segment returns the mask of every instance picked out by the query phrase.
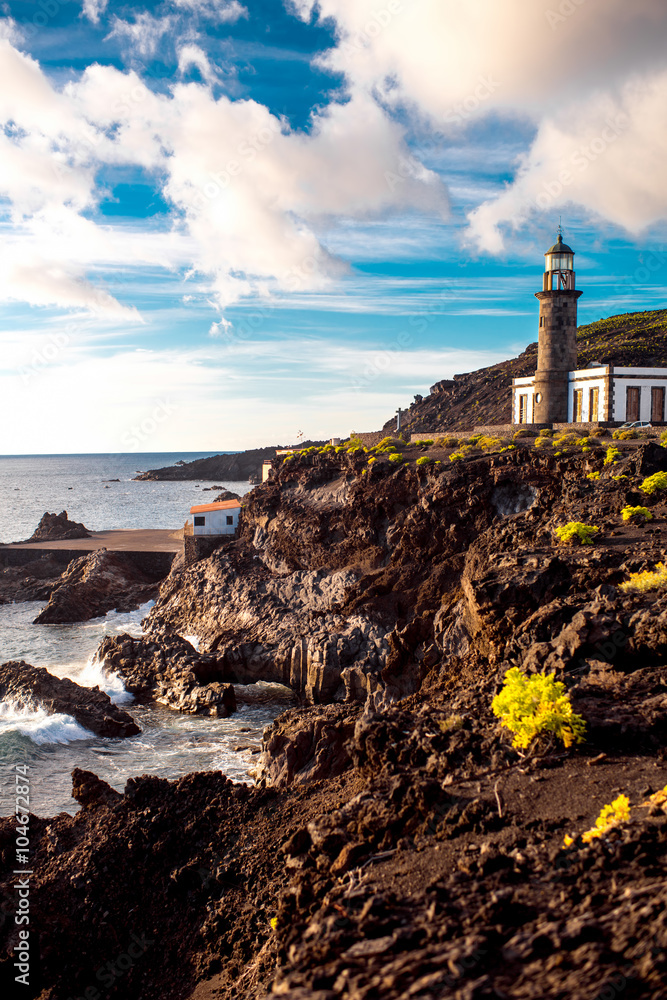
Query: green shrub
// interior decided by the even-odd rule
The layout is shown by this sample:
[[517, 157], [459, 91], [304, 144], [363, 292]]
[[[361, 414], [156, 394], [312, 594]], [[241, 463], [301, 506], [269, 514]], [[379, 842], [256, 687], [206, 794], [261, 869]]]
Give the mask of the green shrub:
[[444, 449], [453, 448], [457, 448], [459, 444], [459, 439], [455, 437], [451, 436], [443, 436], [436, 439], [436, 446]]
[[404, 442], [399, 439], [388, 436], [379, 441], [373, 450], [380, 451], [397, 450], [404, 447]]
[[616, 448], [614, 446], [610, 445], [607, 449], [604, 460], [604, 466], [615, 464], [619, 461], [620, 457], [620, 451]]
[[473, 445], [477, 445], [482, 438], [484, 436], [480, 433], [472, 436], [468, 439], [468, 444]]
[[599, 438], [606, 437], [610, 437], [610, 432], [608, 428], [598, 426], [594, 428], [592, 432], [594, 436]]
[[543, 449], [552, 447], [552, 442], [549, 438], [543, 437], [538, 437], [535, 441], [534, 445], [535, 449]]
[[573, 432], [561, 432], [554, 438], [553, 442], [554, 446], [559, 448], [572, 447], [579, 445], [581, 438]]
[[600, 528], [596, 526], [586, 525], [580, 522], [570, 522], [555, 529], [555, 533], [558, 539], [561, 544], [584, 545], [588, 545], [593, 544], [593, 536], [599, 532]]
[[416, 466], [423, 466], [431, 464], [432, 460], [429, 456], [422, 456], [416, 460]]
[[568, 748], [575, 742], [583, 741], [586, 723], [582, 717], [574, 713], [563, 684], [555, 680], [555, 675], [532, 674], [529, 678], [516, 667], [512, 667], [505, 676], [503, 690], [492, 700], [492, 711], [514, 735], [513, 746], [520, 749], [526, 749], [534, 738], [544, 733], [553, 733]]
[[661, 491], [667, 489], [667, 472], [662, 471], [654, 474], [644, 479], [639, 488], [648, 495], [651, 495], [658, 491]]
[[592, 472], [587, 474], [587, 479], [594, 481], [596, 481], [600, 479], [601, 472], [597, 471]]
[[660, 442], [662, 446], [667, 446], [667, 430], [666, 430], [664, 431], [663, 431], [660, 437]]
[[613, 431], [612, 438], [616, 440], [630, 440], [639, 438], [640, 436], [636, 429], [627, 429], [623, 430], [619, 428]]
[[424, 450], [433, 446], [435, 441], [427, 439], [419, 440], [413, 443], [415, 446], [420, 448]]
[[477, 439], [477, 446], [485, 450], [496, 450], [501, 448], [504, 442], [501, 438], [483, 435]]
[[500, 449], [501, 454], [502, 453], [510, 451], [517, 450], [515, 444], [512, 444], [507, 446]]
[[513, 440], [515, 441], [521, 438], [536, 437], [536, 431], [526, 428], [521, 428], [513, 434]]
[[625, 522], [629, 521], [635, 524], [642, 524], [649, 520], [653, 519], [653, 516], [647, 507], [626, 505], [621, 511], [622, 517]]
[[377, 462], [377, 458], [376, 457], [372, 457], [368, 459], [368, 465], [370, 465]]
[[463, 460], [464, 456], [460, 451], [459, 452], [455, 452], [450, 455], [450, 460], [451, 462], [455, 462]]
[[399, 452], [392, 452], [388, 457], [390, 462], [398, 465], [403, 463], [404, 459], [403, 455]]
[[554, 437], [555, 433], [554, 429], [544, 428], [538, 432], [538, 437], [543, 438], [549, 438]]

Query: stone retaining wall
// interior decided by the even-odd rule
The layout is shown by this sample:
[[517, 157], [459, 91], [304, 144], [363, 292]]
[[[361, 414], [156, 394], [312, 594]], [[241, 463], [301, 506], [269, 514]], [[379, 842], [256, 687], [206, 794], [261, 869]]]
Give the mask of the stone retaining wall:
[[[0, 548], [0, 567], [5, 568], [23, 566], [41, 558], [49, 558], [62, 565], [63, 571], [72, 560], [83, 557], [100, 550], [94, 549], [51, 549], [39, 547], [11, 548]], [[169, 573], [173, 560], [176, 556], [176, 552], [109, 550], [130, 560], [152, 581], [158, 581], [164, 579]]]
[[198, 561], [207, 558], [216, 550], [221, 547], [229, 544], [236, 539], [236, 535], [201, 535], [197, 536], [191, 535], [184, 536], [184, 560], [185, 566], [190, 566]]

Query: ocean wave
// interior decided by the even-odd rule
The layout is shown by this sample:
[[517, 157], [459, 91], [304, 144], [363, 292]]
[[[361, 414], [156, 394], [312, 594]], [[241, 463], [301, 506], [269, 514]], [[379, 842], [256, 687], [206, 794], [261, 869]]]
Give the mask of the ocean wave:
[[108, 695], [113, 703], [119, 705], [133, 703], [134, 695], [127, 691], [122, 680], [116, 673], [106, 670], [104, 661], [96, 660], [96, 654], [92, 655], [82, 670], [74, 671], [67, 675], [74, 681], [82, 686], [92, 688], [96, 686], [102, 691]]
[[49, 714], [42, 708], [32, 708], [20, 707], [9, 702], [1, 702], [0, 707], [0, 738], [11, 733], [18, 733], [28, 737], [34, 744], [64, 744], [79, 740], [95, 739], [94, 734], [84, 728], [71, 716], [61, 713]]

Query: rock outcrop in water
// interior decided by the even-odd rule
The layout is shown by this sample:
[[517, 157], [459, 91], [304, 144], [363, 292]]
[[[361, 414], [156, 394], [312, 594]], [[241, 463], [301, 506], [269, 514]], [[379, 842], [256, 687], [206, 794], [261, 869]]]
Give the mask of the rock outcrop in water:
[[67, 567], [61, 578], [51, 590], [48, 604], [35, 619], [35, 624], [57, 624], [84, 621], [105, 615], [112, 610], [123, 612], [134, 610], [157, 596], [160, 582], [139, 569], [132, 557], [123, 553], [100, 549], [73, 560]]
[[0, 665], [0, 701], [8, 703], [16, 708], [43, 709], [50, 714], [64, 714], [72, 717], [82, 726], [99, 737], [127, 737], [142, 732], [129, 714], [114, 704], [108, 696], [97, 688], [82, 687], [69, 679], [56, 677], [44, 668], [34, 667], [23, 661], [10, 661]]
[[[662, 1000], [667, 972], [665, 863], [667, 855], [667, 602], [664, 589], [625, 593], [618, 588], [628, 574], [653, 568], [667, 553], [667, 490], [650, 496], [640, 491], [643, 475], [667, 467], [667, 450], [621, 441], [619, 463], [605, 467], [602, 447], [559, 455], [519, 444], [517, 450], [439, 466], [398, 468], [362, 455], [313, 456], [289, 463], [248, 497], [240, 537], [232, 546], [187, 569], [174, 568], [149, 619], [154, 634], [140, 642], [124, 637], [108, 651], [139, 674], [189, 658], [204, 684], [220, 671], [289, 678], [307, 700], [348, 699], [289, 711], [266, 732], [257, 786], [235, 785], [218, 772], [191, 774], [173, 783], [147, 776], [129, 780], [121, 797], [86, 773], [73, 776], [83, 813], [31, 821], [31, 855], [44, 988], [50, 1000], [84, 995], [99, 971], [136, 944], [136, 957], [111, 984], [129, 1000], [233, 1000], [282, 996], [295, 1000], [487, 1000], [504, 997], [538, 1000], [609, 997]], [[587, 723], [585, 743], [569, 750], [547, 737], [520, 754], [490, 708], [509, 666], [554, 673]], [[580, 836], [621, 793], [630, 800], [630, 818], [587, 843]], [[600, 527], [593, 546], [556, 546], [553, 528], [573, 520]], [[11, 897], [16, 832], [13, 819], [0, 822], [0, 850], [6, 871], [0, 890]], [[307, 640], [312, 691], [293, 669], [293, 651]], [[653, 516], [642, 527], [621, 518], [622, 507], [642, 502]], [[16, 928], [8, 920], [0, 929], [7, 956], [16, 942]], [[201, 654], [177, 638], [179, 631], [200, 636]], [[357, 621], [362, 627], [341, 658], [339, 638], [351, 636]]]
[[37, 528], [27, 542], [46, 542], [91, 537], [90, 533], [82, 523], [69, 520], [67, 511], [63, 511], [59, 514], [45, 512], [41, 519]]
[[179, 636], [170, 636], [159, 642], [150, 638], [140, 639], [124, 634], [104, 638], [95, 656], [106, 669], [120, 675], [127, 690], [141, 700], [152, 700], [182, 712], [226, 718], [237, 709], [233, 685], [225, 682], [224, 672], [219, 666], [216, 656], [199, 655], [191, 644]]

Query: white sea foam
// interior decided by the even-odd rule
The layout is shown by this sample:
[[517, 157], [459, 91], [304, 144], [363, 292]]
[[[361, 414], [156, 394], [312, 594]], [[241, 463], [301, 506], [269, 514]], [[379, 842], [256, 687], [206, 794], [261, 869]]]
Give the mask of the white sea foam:
[[127, 691], [122, 680], [117, 674], [106, 670], [104, 661], [98, 661], [93, 654], [83, 669], [69, 675], [75, 682], [85, 687], [91, 688], [96, 686], [110, 697], [111, 701], [118, 705], [134, 702], [134, 696]]
[[0, 736], [15, 732], [28, 736], [36, 744], [62, 744], [94, 738], [94, 735], [83, 727], [71, 716], [61, 713], [49, 714], [41, 707], [35, 709], [17, 706], [8, 702], [2, 702], [0, 706]]

